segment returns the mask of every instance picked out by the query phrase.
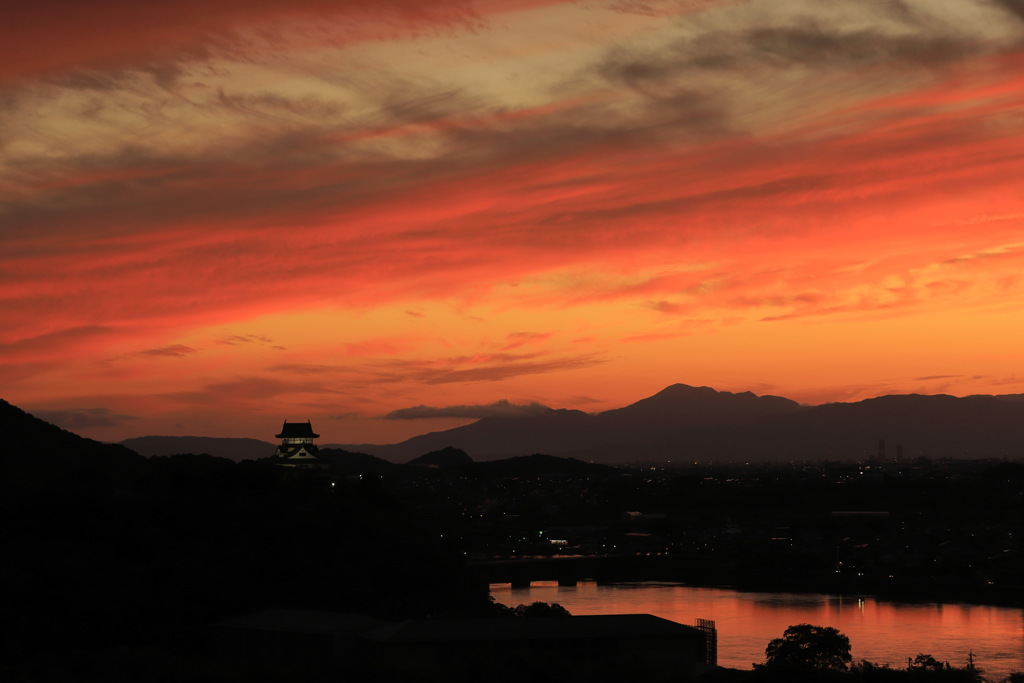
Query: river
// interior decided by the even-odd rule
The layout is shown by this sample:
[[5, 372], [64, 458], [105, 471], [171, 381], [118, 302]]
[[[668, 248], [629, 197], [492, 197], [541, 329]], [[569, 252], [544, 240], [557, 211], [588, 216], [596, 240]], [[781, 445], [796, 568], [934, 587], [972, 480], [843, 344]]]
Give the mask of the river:
[[598, 585], [593, 582], [580, 582], [576, 587], [560, 587], [554, 582], [535, 582], [528, 588], [511, 588], [509, 584], [491, 584], [491, 594], [497, 602], [511, 606], [539, 601], [559, 603], [575, 615], [647, 613], [692, 626], [697, 618], [715, 620], [718, 632], [718, 664], [748, 670], [754, 662], [764, 662], [764, 649], [770, 640], [780, 636], [789, 625], [804, 623], [835, 627], [850, 638], [854, 662], [865, 660], [901, 669], [918, 653], [928, 654], [955, 667], [966, 667], [970, 651], [987, 681], [1000, 682], [1012, 671], [1024, 671], [1024, 609], [955, 603], [903, 603], [869, 597], [848, 597], [820, 594], [761, 593], [653, 582]]

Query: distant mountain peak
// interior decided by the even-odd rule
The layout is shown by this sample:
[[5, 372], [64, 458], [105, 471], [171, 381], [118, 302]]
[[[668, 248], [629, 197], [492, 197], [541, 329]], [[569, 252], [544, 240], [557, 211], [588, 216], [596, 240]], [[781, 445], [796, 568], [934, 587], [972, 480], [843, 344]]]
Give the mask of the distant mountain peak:
[[430, 467], [444, 467], [461, 466], [470, 464], [474, 461], [466, 452], [461, 449], [449, 446], [442, 449], [436, 450], [416, 458], [408, 462], [407, 465]]
[[744, 391], [736, 393], [678, 383], [622, 408], [592, 415], [570, 410], [528, 416], [491, 417], [454, 429], [422, 435], [397, 444], [361, 447], [397, 462], [449, 446], [470, 452], [477, 462], [536, 453], [607, 463], [646, 461], [743, 461], [852, 459], [877, 456], [880, 440], [907, 458], [922, 456], [955, 457], [1020, 457], [1024, 434], [1024, 403], [1016, 397], [925, 395], [912, 394], [884, 396], [857, 402], [804, 406], [787, 398]]
[[797, 409], [799, 404], [791, 400], [771, 395], [759, 396], [749, 391], [738, 393], [716, 390], [707, 386], [696, 387], [684, 384], [674, 384], [649, 397], [638, 401], [626, 407], [601, 413], [603, 416], [626, 415], [633, 417], [642, 415], [677, 414], [681, 416], [690, 415], [698, 415], [712, 419], [716, 413], [731, 418], [742, 417], [745, 412], [752, 417], [767, 413], [786, 412]]
[[652, 396], [647, 398], [654, 398], [660, 396], [697, 395], [706, 395], [722, 393], [729, 393], [727, 392], [720, 392], [708, 386], [696, 386], [683, 383], [674, 383], [657, 392]]

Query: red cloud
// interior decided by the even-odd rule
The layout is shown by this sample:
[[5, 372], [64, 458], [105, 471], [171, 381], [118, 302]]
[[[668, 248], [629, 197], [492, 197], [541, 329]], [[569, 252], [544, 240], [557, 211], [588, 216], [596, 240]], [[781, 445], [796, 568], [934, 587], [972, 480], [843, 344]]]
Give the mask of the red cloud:
[[181, 358], [196, 353], [198, 350], [181, 344], [176, 344], [150, 349], [139, 352], [142, 355], [174, 357]]
[[318, 16], [325, 22], [342, 15], [361, 17], [395, 18], [388, 23], [392, 36], [403, 24], [409, 32], [422, 25], [456, 23], [463, 26], [476, 15], [468, 9], [468, 3], [457, 0], [382, 0], [371, 5], [355, 0], [223, 0], [211, 3], [200, 0], [152, 0], [140, 3], [125, 3], [118, 0], [95, 0], [86, 4], [70, 0], [41, 0], [5, 7], [3, 27], [0, 31], [0, 79], [50, 73], [81, 67], [111, 67], [127, 63], [150, 62], [170, 52], [202, 55], [222, 44], [240, 27], [266, 25], [268, 29], [289, 19]]
[[[914, 27], [877, 5], [886, 20], [870, 31], [824, 20], [808, 24], [784, 15], [751, 18], [741, 4], [719, 25], [708, 16], [707, 39], [610, 41], [608, 49], [565, 53], [577, 59], [559, 86], [530, 92], [453, 70], [414, 79], [397, 60], [342, 79], [335, 67], [299, 78], [288, 51], [308, 48], [284, 29], [249, 39], [250, 27], [285, 25], [292, 17], [327, 12], [393, 17], [392, 50], [417, 26], [458, 27], [479, 17], [460, 2], [357, 4], [353, 2], [118, 2], [23, 4], [5, 12], [0, 45], [0, 107], [15, 133], [2, 153], [0, 304], [3, 377], [40, 392], [64, 385], [68, 366], [81, 384], [97, 381], [96, 360], [139, 353], [204, 360], [230, 350], [242, 368], [206, 367], [194, 390], [158, 389], [188, 402], [209, 391], [317, 399], [356, 386], [453, 386], [603, 367], [608, 339], [646, 342], [646, 348], [751, 322], [799, 346], [805, 326], [943, 312], [953, 322], [965, 310], [1005, 316], [1005, 330], [1017, 330], [1023, 278], [1020, 102], [1024, 100], [1024, 58], [1013, 46], [1012, 26], [984, 26], [1003, 38], [986, 42], [937, 20]], [[266, 350], [269, 338], [230, 333], [257, 317], [328, 308], [341, 314], [383, 306], [399, 311], [386, 330], [319, 341], [315, 358], [293, 337], [274, 374], [288, 370], [297, 383], [262, 377], [249, 353]], [[452, 347], [451, 358], [420, 357], [407, 336]], [[286, 87], [255, 67], [288, 63]], [[363, 40], [380, 27], [355, 20], [352, 40]], [[237, 80], [211, 76], [228, 55]], [[437, 323], [449, 309], [461, 312], [450, 330]], [[512, 3], [486, 5], [489, 13], [522, 8]], [[525, 40], [521, 49], [533, 59], [540, 46]], [[955, 366], [911, 371], [925, 378]], [[343, 367], [330, 354], [340, 350], [352, 361]]]

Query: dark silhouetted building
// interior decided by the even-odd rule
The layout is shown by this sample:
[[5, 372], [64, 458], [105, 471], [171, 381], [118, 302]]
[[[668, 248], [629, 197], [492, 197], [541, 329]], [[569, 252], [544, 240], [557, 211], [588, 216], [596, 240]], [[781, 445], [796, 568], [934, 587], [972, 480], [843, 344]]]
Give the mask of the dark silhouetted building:
[[275, 437], [282, 440], [274, 455], [282, 466], [312, 469], [320, 469], [325, 468], [329, 465], [319, 458], [319, 450], [314, 441], [320, 435], [313, 432], [310, 421], [304, 422], [289, 422], [285, 420], [281, 432]]

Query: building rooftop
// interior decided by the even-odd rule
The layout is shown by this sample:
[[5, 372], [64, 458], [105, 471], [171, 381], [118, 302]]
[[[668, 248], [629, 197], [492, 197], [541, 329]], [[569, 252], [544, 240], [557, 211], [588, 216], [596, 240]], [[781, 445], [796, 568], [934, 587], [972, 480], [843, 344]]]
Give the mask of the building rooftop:
[[276, 434], [276, 438], [318, 438], [320, 435], [313, 432], [310, 420], [304, 423], [300, 422], [289, 422], [285, 420], [280, 434]]

